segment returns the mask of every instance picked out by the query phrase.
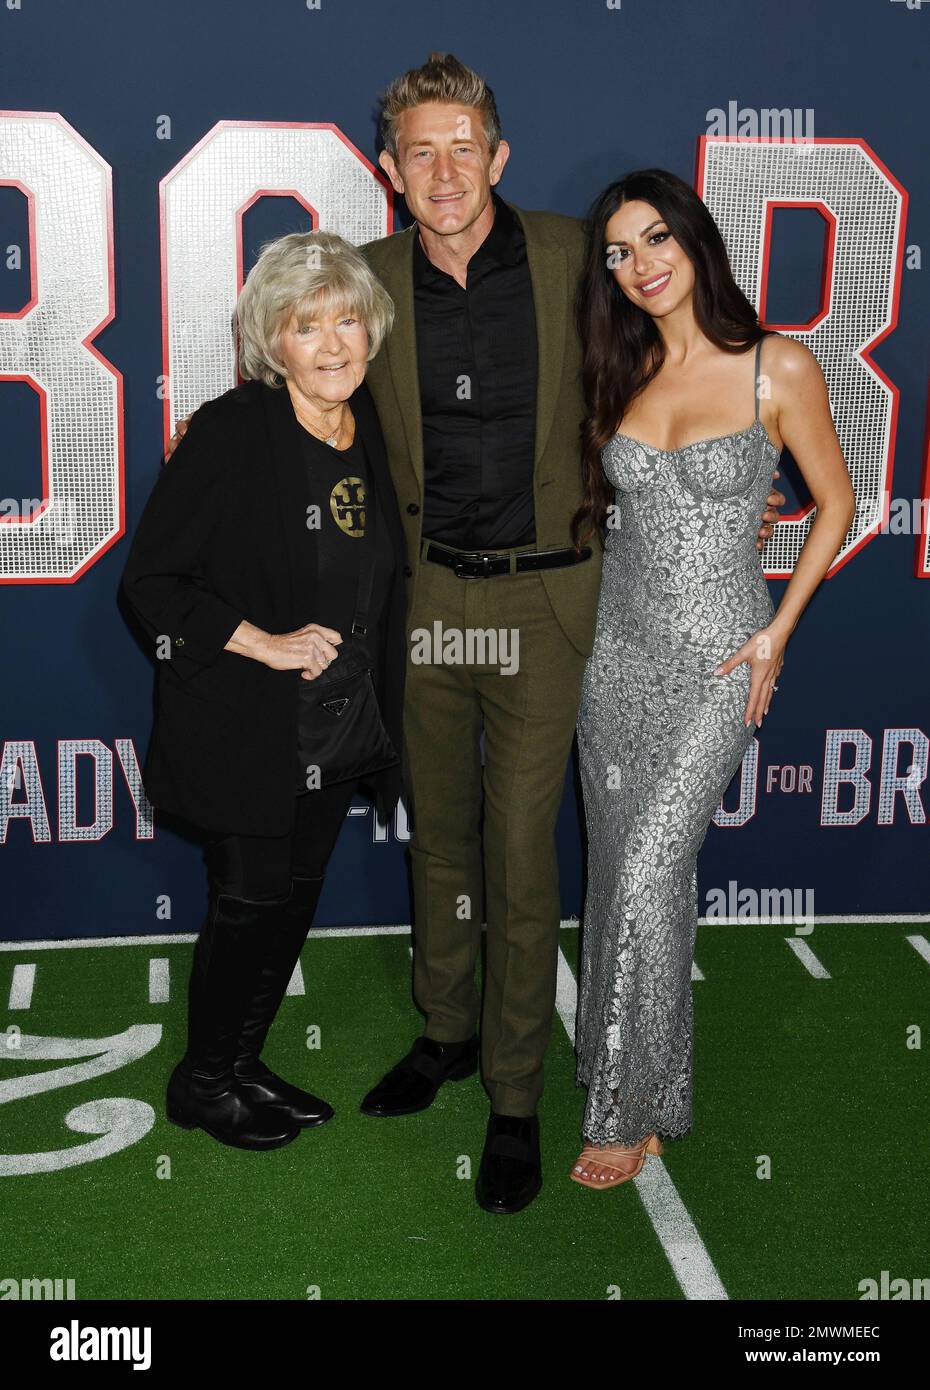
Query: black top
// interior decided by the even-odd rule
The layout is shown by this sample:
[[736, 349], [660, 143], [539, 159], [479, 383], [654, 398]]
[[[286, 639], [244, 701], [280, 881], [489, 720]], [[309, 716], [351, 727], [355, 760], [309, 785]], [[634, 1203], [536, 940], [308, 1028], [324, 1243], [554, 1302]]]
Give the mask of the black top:
[[537, 349], [535, 312], [524, 236], [517, 218], [494, 192], [495, 219], [491, 231], [468, 263], [466, 289], [430, 262], [416, 236], [413, 262], [414, 306], [424, 451], [424, 509], [422, 535], [462, 549], [504, 549], [536, 542], [533, 491], [535, 440]]
[[[363, 443], [358, 433], [348, 449], [337, 450], [303, 430], [303, 457], [308, 501], [307, 530], [307, 543], [317, 548], [317, 615], [311, 620], [339, 631], [345, 639], [349, 635], [355, 611], [361, 555], [371, 540], [371, 528], [367, 524], [367, 482], [369, 466]], [[389, 596], [396, 560], [380, 513], [375, 529], [376, 563], [368, 624], [374, 647], [380, 642], [380, 619]]]
[[[162, 466], [135, 533], [122, 579], [122, 595], [136, 615], [154, 654], [158, 685], [156, 721], [143, 768], [144, 789], [156, 808], [221, 833], [279, 836], [292, 830], [298, 803], [295, 793], [296, 715], [302, 682], [297, 669], [279, 670], [224, 648], [243, 617], [271, 633], [289, 633], [310, 622], [338, 619], [317, 581], [317, 547], [308, 543], [306, 480], [302, 457], [303, 434], [286, 390], [251, 380], [199, 408], [169, 462]], [[385, 531], [396, 563], [387, 606], [382, 616], [382, 717], [394, 747], [401, 748], [404, 677], [406, 664], [404, 538], [379, 422], [368, 387], [363, 381], [349, 401], [379, 499], [378, 529]], [[386, 819], [401, 788], [401, 769], [395, 765], [364, 778]]]
[[[373, 658], [375, 686], [380, 684], [384, 613], [390, 597], [395, 570], [395, 556], [381, 511], [372, 535], [367, 506], [368, 459], [359, 433], [346, 450], [336, 450], [301, 427], [303, 436], [302, 453], [308, 503], [307, 522], [307, 544], [316, 548], [317, 587], [315, 612], [312, 621], [337, 630], [347, 641], [355, 614], [362, 557], [372, 542], [375, 546], [375, 568], [368, 616], [366, 644]], [[298, 791], [306, 792], [306, 769], [312, 755], [298, 743], [297, 776]], [[314, 695], [314, 682], [300, 678], [300, 698], [308, 700]]]

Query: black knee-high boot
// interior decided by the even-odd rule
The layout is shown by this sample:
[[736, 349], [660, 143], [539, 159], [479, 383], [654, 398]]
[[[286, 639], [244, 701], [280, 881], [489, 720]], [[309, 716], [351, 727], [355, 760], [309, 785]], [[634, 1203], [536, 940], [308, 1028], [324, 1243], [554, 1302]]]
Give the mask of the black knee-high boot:
[[268, 945], [268, 935], [282, 911], [282, 904], [251, 902], [211, 890], [209, 912], [195, 947], [188, 997], [188, 1042], [186, 1054], [174, 1070], [167, 1086], [166, 1118], [185, 1128], [202, 1128], [215, 1139], [233, 1147], [255, 1150], [278, 1148], [298, 1137], [299, 1127], [279, 1110], [264, 1106], [240, 1087], [234, 1072], [239, 1036]]
[[267, 948], [240, 1034], [234, 1070], [240, 1089], [252, 1100], [275, 1108], [283, 1115], [303, 1128], [315, 1127], [332, 1118], [334, 1111], [328, 1103], [280, 1078], [260, 1060], [261, 1049], [280, 1006], [312, 921], [324, 880], [320, 879], [292, 879], [290, 896], [266, 934]]

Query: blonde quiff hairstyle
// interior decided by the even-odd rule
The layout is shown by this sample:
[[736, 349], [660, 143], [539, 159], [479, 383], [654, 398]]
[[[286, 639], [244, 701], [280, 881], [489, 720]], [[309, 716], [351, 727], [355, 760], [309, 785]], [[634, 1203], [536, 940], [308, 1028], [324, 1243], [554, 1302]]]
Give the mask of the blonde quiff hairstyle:
[[477, 108], [481, 115], [491, 157], [495, 155], [501, 139], [501, 126], [493, 92], [483, 78], [462, 63], [453, 54], [433, 52], [422, 67], [410, 70], [392, 82], [380, 98], [380, 133], [385, 150], [396, 160], [398, 156], [396, 140], [396, 122], [404, 111], [428, 103], [443, 103]]
[[264, 245], [241, 290], [235, 310], [239, 333], [239, 372], [244, 379], [260, 379], [273, 388], [282, 386], [288, 371], [278, 355], [278, 339], [293, 315], [303, 322], [322, 310], [347, 313], [366, 325], [369, 341], [368, 362], [377, 354], [394, 321], [394, 303], [356, 247], [334, 233], [317, 231], [285, 235]]

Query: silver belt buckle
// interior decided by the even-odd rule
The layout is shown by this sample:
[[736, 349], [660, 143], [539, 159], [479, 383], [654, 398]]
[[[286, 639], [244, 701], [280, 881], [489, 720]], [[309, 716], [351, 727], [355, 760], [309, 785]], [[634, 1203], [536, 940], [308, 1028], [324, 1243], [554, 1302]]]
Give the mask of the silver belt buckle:
[[491, 556], [485, 553], [480, 553], [468, 558], [470, 563], [480, 562], [483, 572], [479, 574], [467, 574], [463, 568], [464, 560], [456, 560], [453, 566], [453, 572], [457, 577], [467, 579], [477, 579], [489, 577]]

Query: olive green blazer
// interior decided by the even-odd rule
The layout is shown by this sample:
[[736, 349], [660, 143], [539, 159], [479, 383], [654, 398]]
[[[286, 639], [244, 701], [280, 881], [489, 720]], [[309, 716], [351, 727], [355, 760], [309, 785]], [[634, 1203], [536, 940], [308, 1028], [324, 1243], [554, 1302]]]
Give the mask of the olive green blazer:
[[[582, 498], [579, 426], [584, 413], [580, 376], [581, 350], [574, 323], [573, 300], [583, 256], [583, 230], [580, 221], [555, 213], [522, 210], [508, 203], [519, 220], [525, 236], [535, 307], [538, 349], [537, 406], [534, 469], [534, 497], [537, 549], [570, 546], [570, 521]], [[423, 496], [423, 444], [415, 333], [413, 275], [414, 226], [359, 248], [395, 303], [394, 327], [378, 355], [369, 364], [366, 379], [374, 399], [382, 427], [405, 535], [409, 568], [408, 615], [415, 597], [420, 561]], [[558, 622], [576, 649], [587, 656], [592, 649], [603, 545], [599, 534], [591, 540], [591, 558], [576, 565], [540, 572]]]

